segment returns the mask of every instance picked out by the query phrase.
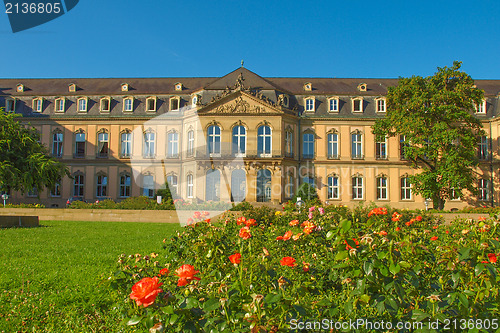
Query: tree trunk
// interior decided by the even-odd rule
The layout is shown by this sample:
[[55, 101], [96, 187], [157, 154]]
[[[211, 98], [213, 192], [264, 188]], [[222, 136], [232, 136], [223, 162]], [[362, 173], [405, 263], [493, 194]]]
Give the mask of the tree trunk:
[[445, 201], [443, 198], [439, 197], [434, 197], [433, 200], [433, 208], [437, 210], [442, 210], [444, 209]]

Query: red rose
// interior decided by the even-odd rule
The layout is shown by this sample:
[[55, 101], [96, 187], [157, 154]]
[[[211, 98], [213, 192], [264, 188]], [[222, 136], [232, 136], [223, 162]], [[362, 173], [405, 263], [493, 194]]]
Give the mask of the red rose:
[[142, 306], [147, 307], [152, 304], [153, 304], [158, 294], [164, 291], [159, 287], [163, 284], [159, 282], [158, 277], [148, 278], [144, 278], [138, 282], [132, 287], [132, 291], [130, 295], [131, 299], [136, 301], [136, 304], [139, 306], [144, 305]]
[[278, 240], [284, 240], [284, 241], [288, 240], [292, 237], [293, 233], [292, 231], [287, 231], [283, 236], [279, 236], [275, 239]]
[[490, 253], [487, 255], [490, 262], [492, 263], [496, 263], [497, 261], [497, 257], [494, 253]]
[[178, 269], [177, 268], [176, 273], [175, 275], [179, 277], [178, 284], [176, 285], [180, 286], [184, 286], [190, 283], [191, 280], [202, 280], [198, 277], [193, 276], [200, 272], [193, 269], [195, 268], [191, 265], [185, 264]]
[[240, 253], [236, 253], [230, 256], [229, 257], [230, 262], [234, 264], [240, 264], [241, 260], [241, 255]]
[[380, 231], [378, 234], [381, 236], [386, 236], [387, 234], [387, 232], [385, 231]]
[[239, 217], [237, 220], [237, 224], [240, 225], [244, 224], [246, 220], [246, 218], [244, 217]]
[[434, 241], [438, 239], [438, 237], [436, 236], [434, 236], [429, 239], [432, 241]]
[[169, 272], [168, 268], [164, 268], [160, 270], [159, 274], [162, 275], [167, 275]]
[[247, 227], [254, 226], [257, 224], [255, 219], [249, 219], [245, 221], [245, 223]]
[[420, 215], [416, 217], [416, 220], [420, 222], [421, 220], [422, 222], [422, 215], [421, 217]]
[[294, 267], [296, 266], [295, 262], [296, 260], [294, 258], [290, 257], [284, 257], [280, 260], [280, 264], [283, 266]]
[[247, 239], [251, 237], [250, 231], [249, 227], [242, 227], [239, 232], [239, 236], [244, 239]]

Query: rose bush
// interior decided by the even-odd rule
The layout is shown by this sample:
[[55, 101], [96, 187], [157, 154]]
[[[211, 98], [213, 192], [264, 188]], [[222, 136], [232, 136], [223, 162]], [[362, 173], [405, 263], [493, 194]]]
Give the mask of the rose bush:
[[[498, 221], [495, 216], [482, 221], [463, 219], [446, 226], [442, 219], [388, 208], [371, 210], [360, 206], [351, 211], [344, 207], [328, 206], [302, 209], [301, 214], [291, 209], [279, 214], [262, 213], [262, 219], [256, 218], [257, 214], [237, 218], [229, 217], [218, 223], [204, 222], [200, 213], [197, 223], [187, 226], [172, 239], [166, 239], [157, 256], [121, 256], [119, 270], [110, 278], [111, 284], [126, 302], [120, 303], [125, 321], [130, 325], [141, 325], [148, 329], [161, 321], [167, 332], [266, 332], [289, 331], [291, 319], [310, 320], [321, 318], [344, 320], [364, 318], [389, 321], [421, 321], [470, 318], [497, 318], [500, 311], [499, 280], [497, 257], [500, 253]], [[132, 287], [141, 279], [159, 276], [163, 290], [148, 307], [136, 307], [129, 295]], [[165, 267], [177, 274], [159, 274]]]

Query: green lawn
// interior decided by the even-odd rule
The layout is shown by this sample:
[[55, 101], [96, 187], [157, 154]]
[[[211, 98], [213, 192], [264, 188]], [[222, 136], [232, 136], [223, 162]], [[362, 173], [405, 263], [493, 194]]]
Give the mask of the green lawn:
[[116, 332], [120, 320], [111, 307], [110, 290], [103, 281], [111, 273], [115, 271], [118, 257], [121, 253], [132, 254], [139, 253], [143, 255], [159, 251], [162, 246], [162, 240], [180, 228], [178, 224], [99, 222], [44, 221], [42, 227], [29, 229], [0, 229], [0, 332]]

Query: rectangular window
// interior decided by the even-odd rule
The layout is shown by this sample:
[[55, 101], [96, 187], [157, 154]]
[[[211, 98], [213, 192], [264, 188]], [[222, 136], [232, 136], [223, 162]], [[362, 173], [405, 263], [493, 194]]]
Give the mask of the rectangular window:
[[85, 137], [85, 133], [77, 133], [75, 136], [75, 157], [78, 158], [84, 158], [85, 156], [85, 144], [86, 140]]
[[489, 181], [485, 179], [480, 179], [479, 182], [479, 193], [478, 200], [483, 201], [488, 201], [489, 199], [489, 192], [490, 194], [489, 187]]
[[355, 99], [352, 101], [353, 111], [354, 112], [363, 112], [363, 100], [359, 99]]
[[84, 176], [82, 175], [75, 175], [74, 178], [74, 184], [73, 195], [77, 197], [83, 197], [84, 195]]
[[294, 178], [293, 174], [289, 173], [287, 177], [287, 183], [285, 188], [285, 192], [286, 198], [292, 198], [294, 194]]
[[361, 159], [363, 158], [362, 145], [362, 133], [352, 133], [351, 135], [352, 149], [352, 159]]
[[336, 176], [332, 176], [328, 177], [328, 199], [339, 199], [339, 178]]
[[168, 133], [167, 156], [169, 158], [178, 158], [179, 154], [178, 147], [178, 133], [176, 132], [170, 132], [172, 133]]
[[55, 132], [53, 135], [52, 155], [52, 156], [60, 158], [61, 156], [62, 158], [63, 150], [63, 133], [59, 132]]
[[170, 109], [171, 111], [175, 111], [179, 110], [180, 106], [180, 102], [178, 98], [171, 98], [170, 101]]
[[123, 111], [128, 112], [134, 111], [133, 110], [133, 98], [128, 98], [124, 99], [124, 107]]
[[154, 179], [152, 175], [147, 175], [143, 177], [143, 194], [141, 195], [146, 196], [152, 198], [154, 197]]
[[407, 158], [405, 151], [408, 146], [408, 141], [407, 143], [406, 136], [404, 135], [400, 135], [400, 146], [399, 150], [400, 154], [400, 159], [402, 160], [406, 160]]
[[108, 140], [109, 136], [108, 133], [99, 133], [98, 136], [98, 142], [97, 157], [102, 158], [107, 158], [108, 156], [109, 141]]
[[339, 99], [337, 98], [332, 98], [330, 99], [329, 100], [329, 112], [338, 112], [339, 110]]
[[476, 105], [475, 110], [476, 108], [476, 113], [479, 114], [486, 114], [486, 101], [484, 100], [478, 105]]
[[125, 198], [130, 197], [131, 189], [131, 179], [130, 175], [125, 174], [120, 176], [120, 197]]
[[110, 98], [102, 98], [100, 101], [100, 111], [103, 112], [110, 112]]
[[78, 112], [87, 112], [87, 99], [85, 98], [80, 98], [78, 101]]
[[314, 111], [314, 105], [315, 100], [311, 98], [310, 99], [306, 99], [306, 106], [305, 111], [312, 112]]
[[56, 98], [55, 105], [55, 112], [64, 112], [65, 100], [61, 98], [57, 99]]
[[36, 112], [42, 112], [42, 110], [43, 100], [40, 98], [38, 98], [33, 100], [33, 111]]
[[193, 180], [193, 174], [192, 176], [191, 174], [187, 176], [187, 197], [189, 198], [193, 198], [194, 194], [193, 196], [194, 190], [193, 192], [194, 187]]
[[385, 136], [377, 136], [376, 139], [376, 159], [387, 159], [387, 140]]
[[379, 112], [386, 112], [386, 100], [384, 99], [379, 99], [377, 100], [376, 101], [376, 111]]
[[386, 200], [388, 199], [387, 194], [387, 178], [385, 177], [378, 177], [376, 180], [377, 200]]
[[125, 132], [121, 134], [121, 149], [120, 156], [123, 158], [130, 158], [132, 153], [132, 133], [126, 132]]
[[411, 185], [408, 177], [405, 177], [401, 178], [401, 200], [412, 200]]
[[303, 136], [303, 158], [306, 159], [310, 159], [314, 158], [314, 134], [310, 133], [305, 133]]
[[146, 110], [152, 112], [156, 111], [156, 98], [149, 98], [146, 100], [146, 104], [147, 108]]
[[188, 144], [187, 155], [189, 156], [193, 156], [194, 154], [194, 131], [192, 130], [191, 129], [188, 133]]
[[96, 193], [96, 197], [106, 197], [107, 195], [107, 185], [108, 179], [106, 175], [98, 175], [97, 178], [97, 184]]
[[143, 154], [144, 158], [154, 158], [155, 154], [155, 133], [151, 132], [146, 132], [148, 133], [144, 133], [144, 145]]
[[8, 112], [15, 112], [16, 105], [16, 101], [13, 99], [6, 99], [6, 106], [5, 111]]
[[488, 144], [488, 138], [485, 136], [481, 136], [480, 139], [478, 150], [478, 156], [479, 160], [488, 160], [489, 155]]
[[328, 159], [338, 159], [339, 157], [339, 153], [338, 146], [339, 148], [338, 138], [338, 134], [336, 133], [331, 133], [327, 135], [328, 153]]
[[53, 188], [51, 189], [50, 194], [51, 197], [61, 197], [61, 187], [60, 183], [55, 183]]
[[352, 199], [354, 200], [363, 199], [363, 178], [361, 177], [352, 177]]
[[178, 180], [176, 175], [171, 175], [167, 176], [167, 182], [169, 187], [172, 194], [173, 195], [177, 194], [177, 192]]

